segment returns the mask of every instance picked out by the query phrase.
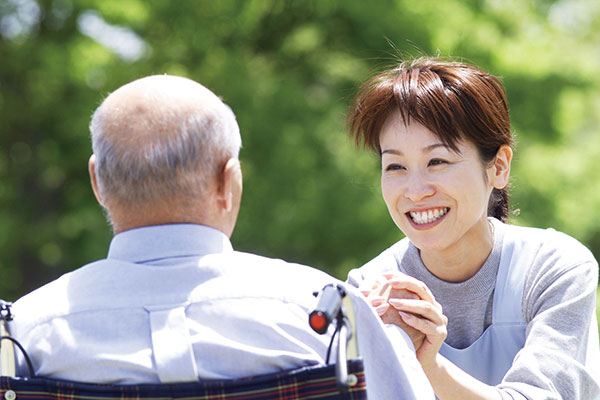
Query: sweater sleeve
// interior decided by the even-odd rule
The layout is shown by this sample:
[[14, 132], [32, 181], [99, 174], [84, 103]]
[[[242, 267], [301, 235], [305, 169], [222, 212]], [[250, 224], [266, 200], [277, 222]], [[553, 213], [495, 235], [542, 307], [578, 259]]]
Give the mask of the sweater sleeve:
[[525, 346], [519, 352], [502, 382], [498, 387], [506, 398], [523, 399], [593, 399], [600, 398], [600, 387], [598, 371], [594, 371], [591, 366], [600, 360], [600, 355], [595, 314], [596, 292], [598, 281], [598, 264], [587, 249], [570, 237], [560, 234], [561, 245], [554, 241], [545, 245], [530, 270], [525, 283], [522, 306], [527, 325]]

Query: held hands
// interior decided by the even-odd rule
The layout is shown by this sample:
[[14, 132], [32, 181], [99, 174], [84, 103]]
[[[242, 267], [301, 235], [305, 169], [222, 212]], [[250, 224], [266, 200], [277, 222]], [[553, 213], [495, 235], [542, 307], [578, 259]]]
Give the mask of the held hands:
[[420, 347], [425, 337], [423, 333], [416, 329], [405, 323], [396, 309], [390, 306], [389, 299], [420, 299], [417, 295], [405, 289], [397, 289], [393, 288], [389, 280], [391, 276], [382, 276], [374, 281], [368, 283], [364, 282], [359, 288], [371, 306], [373, 306], [380, 317], [385, 324], [393, 324], [401, 328], [407, 333], [416, 349]]
[[423, 283], [405, 274], [397, 273], [390, 275], [384, 275], [373, 281], [361, 285], [360, 290], [367, 297], [367, 301], [374, 307], [384, 323], [397, 325], [405, 331], [411, 339], [415, 348], [417, 358], [423, 366], [435, 362], [436, 356], [447, 334], [447, 317], [443, 315], [441, 305], [436, 301], [427, 286]]

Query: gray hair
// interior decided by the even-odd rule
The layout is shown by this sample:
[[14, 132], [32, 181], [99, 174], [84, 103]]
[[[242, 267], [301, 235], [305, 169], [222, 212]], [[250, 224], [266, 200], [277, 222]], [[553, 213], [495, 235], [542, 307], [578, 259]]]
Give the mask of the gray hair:
[[[93, 152], [96, 156], [95, 171], [101, 197], [108, 203], [114, 202], [118, 204], [130, 207], [137, 204], [151, 204], [157, 201], [174, 198], [184, 201], [202, 194], [208, 183], [218, 175], [228, 159], [238, 158], [241, 145], [241, 138], [238, 125], [233, 111], [225, 104], [219, 101], [210, 106], [190, 112], [183, 118], [176, 112], [161, 110], [136, 122], [135, 130], [161, 130], [155, 134], [148, 135], [134, 143], [135, 135], [128, 137], [114, 133], [128, 130], [127, 126], [117, 126], [118, 122], [113, 121], [110, 111], [101, 106], [94, 112], [90, 125]], [[173, 130], [168, 134], [162, 134], [164, 129]]]

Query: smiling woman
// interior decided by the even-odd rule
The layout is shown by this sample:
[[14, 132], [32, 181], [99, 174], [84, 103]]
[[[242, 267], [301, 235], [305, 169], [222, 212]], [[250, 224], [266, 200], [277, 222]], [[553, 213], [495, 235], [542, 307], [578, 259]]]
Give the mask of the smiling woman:
[[491, 224], [487, 218], [487, 207], [493, 189], [503, 189], [507, 183], [512, 152], [508, 146], [502, 146], [493, 162], [485, 166], [474, 143], [462, 139], [451, 148], [424, 126], [417, 122], [405, 123], [400, 112], [395, 112], [385, 121], [380, 134], [380, 141], [382, 164], [382, 193], [390, 214], [396, 224], [422, 252], [430, 253], [441, 259], [454, 259], [458, 257], [463, 258], [463, 268], [448, 271], [438, 270], [439, 263], [431, 263], [431, 272], [447, 281], [461, 281], [466, 273], [472, 276], [487, 258], [492, 245]]
[[[349, 124], [356, 143], [362, 144], [380, 154], [382, 167], [381, 184], [382, 194], [392, 219], [406, 237], [361, 268], [350, 272], [348, 281], [362, 288], [384, 321], [409, 329], [417, 356], [439, 398], [466, 398], [499, 399], [504, 397], [593, 399], [600, 395], [600, 355], [595, 310], [598, 265], [590, 252], [576, 240], [555, 230], [518, 227], [506, 224], [509, 211], [506, 187], [509, 181], [513, 141], [505, 93], [499, 79], [471, 65], [438, 58], [422, 58], [401, 64], [374, 77], [359, 90], [349, 111]], [[390, 317], [390, 309], [400, 316], [400, 323]]]

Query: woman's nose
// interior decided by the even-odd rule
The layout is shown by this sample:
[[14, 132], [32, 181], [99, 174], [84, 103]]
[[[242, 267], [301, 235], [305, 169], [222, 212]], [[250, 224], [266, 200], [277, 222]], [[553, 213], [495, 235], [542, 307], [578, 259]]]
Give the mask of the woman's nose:
[[404, 194], [405, 197], [414, 202], [417, 202], [421, 200], [434, 194], [434, 187], [427, 179], [423, 174], [413, 173], [407, 178]]

